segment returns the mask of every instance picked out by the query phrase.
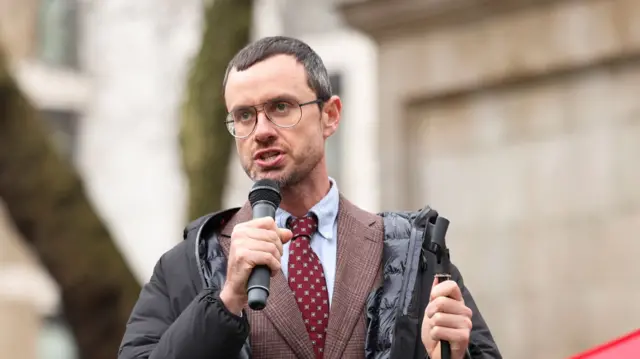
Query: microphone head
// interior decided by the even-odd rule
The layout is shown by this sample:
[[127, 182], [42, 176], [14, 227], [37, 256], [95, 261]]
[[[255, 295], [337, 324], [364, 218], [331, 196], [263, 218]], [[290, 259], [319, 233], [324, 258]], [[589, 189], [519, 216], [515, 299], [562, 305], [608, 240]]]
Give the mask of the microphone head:
[[267, 202], [273, 204], [275, 208], [279, 207], [281, 200], [280, 188], [277, 182], [273, 180], [269, 179], [262, 179], [255, 182], [250, 192], [248, 197], [252, 207], [257, 203], [262, 202]]

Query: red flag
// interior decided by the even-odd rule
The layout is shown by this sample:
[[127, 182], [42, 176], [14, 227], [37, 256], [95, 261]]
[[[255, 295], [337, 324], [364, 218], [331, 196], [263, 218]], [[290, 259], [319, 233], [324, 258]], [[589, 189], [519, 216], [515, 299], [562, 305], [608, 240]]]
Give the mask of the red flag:
[[626, 335], [582, 353], [568, 359], [636, 359], [640, 358], [640, 330], [637, 330]]

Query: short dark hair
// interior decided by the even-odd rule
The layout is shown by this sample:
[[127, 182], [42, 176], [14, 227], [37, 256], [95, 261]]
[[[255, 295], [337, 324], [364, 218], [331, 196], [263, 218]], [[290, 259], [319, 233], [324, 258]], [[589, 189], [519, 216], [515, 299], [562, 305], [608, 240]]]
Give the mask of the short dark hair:
[[239, 51], [229, 63], [226, 70], [223, 82], [223, 94], [224, 94], [229, 74], [234, 67], [237, 71], [243, 71], [249, 68], [255, 64], [277, 55], [292, 55], [305, 69], [309, 87], [314, 91], [318, 99], [325, 101], [329, 99], [332, 95], [332, 90], [329, 76], [321, 58], [318, 55], [311, 47], [302, 41], [294, 38], [282, 36], [272, 36], [263, 38], [253, 43], [249, 44]]

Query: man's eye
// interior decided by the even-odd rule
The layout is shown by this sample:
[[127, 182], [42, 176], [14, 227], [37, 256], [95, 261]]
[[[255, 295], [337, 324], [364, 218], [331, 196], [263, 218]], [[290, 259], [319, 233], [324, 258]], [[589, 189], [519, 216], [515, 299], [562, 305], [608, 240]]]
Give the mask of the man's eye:
[[253, 113], [250, 111], [241, 111], [236, 114], [236, 120], [240, 121], [244, 121], [251, 120], [253, 117]]
[[290, 105], [288, 103], [284, 102], [278, 102], [275, 107], [277, 111], [286, 111], [289, 107]]

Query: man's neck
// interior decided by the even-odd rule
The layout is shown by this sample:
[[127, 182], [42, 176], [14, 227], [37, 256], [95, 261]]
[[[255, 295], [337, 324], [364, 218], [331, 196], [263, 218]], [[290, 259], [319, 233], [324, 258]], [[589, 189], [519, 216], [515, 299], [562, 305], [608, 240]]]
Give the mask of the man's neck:
[[282, 198], [280, 205], [281, 208], [294, 216], [299, 217], [306, 215], [310, 209], [324, 198], [330, 190], [331, 186], [328, 176], [324, 176], [316, 181], [311, 180], [307, 181], [303, 181], [295, 186], [283, 188], [281, 192]]

